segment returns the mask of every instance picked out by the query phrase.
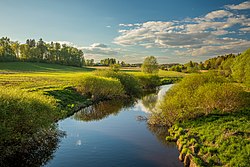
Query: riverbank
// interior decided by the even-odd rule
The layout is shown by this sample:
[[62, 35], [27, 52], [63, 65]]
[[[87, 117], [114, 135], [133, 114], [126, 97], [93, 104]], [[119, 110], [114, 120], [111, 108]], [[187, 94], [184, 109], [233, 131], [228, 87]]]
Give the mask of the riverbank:
[[[56, 101], [56, 106], [60, 111], [63, 118], [67, 117], [80, 108], [88, 106], [94, 103], [90, 97], [85, 96], [76, 91], [77, 82], [80, 78], [84, 78], [89, 76], [93, 76], [97, 75], [96, 70], [92, 68], [82, 68], [59, 65], [54, 64], [38, 63], [16, 62], [4, 63], [0, 63], [0, 84], [4, 89], [13, 88], [22, 90], [28, 92], [28, 93], [37, 92], [42, 96], [48, 96], [54, 98]], [[154, 79], [154, 85], [150, 84], [153, 79], [149, 77], [141, 72], [137, 71], [126, 71], [126, 74], [130, 74], [137, 78], [141, 78], [141, 83], [145, 87], [153, 86], [154, 87], [157, 85], [175, 82], [175, 81], [184, 76], [182, 73], [175, 72], [161, 71], [159, 72], [159, 76], [156, 81], [156, 83]]]
[[180, 82], [172, 87], [166, 94], [163, 100], [158, 107], [159, 112], [153, 113], [149, 119], [149, 123], [162, 126], [170, 126], [169, 132], [170, 136], [166, 137], [166, 140], [171, 141], [175, 141], [180, 152], [179, 159], [184, 162], [184, 166], [247, 166], [250, 162], [248, 157], [250, 156], [250, 130], [250, 112], [249, 105], [250, 95], [249, 93], [243, 84], [233, 82], [228, 78], [223, 77], [214, 73], [208, 73], [206, 74], [196, 74], [186, 77]]
[[[137, 89], [134, 88], [145, 89], [152, 88], [161, 84], [163, 80], [166, 82], [166, 76], [153, 76], [140, 74], [140, 79], [138, 79], [138, 71], [136, 77], [132, 74], [121, 73], [110, 76], [105, 80], [105, 76], [99, 76], [95, 71], [86, 69], [55, 65], [50, 65], [39, 63], [26, 63], [22, 64], [16, 63], [11, 63], [0, 66], [0, 71], [3, 71], [0, 75], [1, 91], [0, 97], [1, 113], [0, 118], [1, 122], [0, 127], [1, 134], [0, 141], [0, 147], [2, 156], [0, 160], [0, 166], [4, 165], [8, 160], [9, 158], [17, 156], [24, 151], [30, 152], [32, 150], [40, 149], [37, 145], [41, 144], [41, 140], [46, 140], [38, 137], [40, 133], [53, 135], [51, 137], [56, 139], [59, 134], [56, 130], [54, 123], [71, 115], [80, 109], [99, 102], [100, 101], [114, 98], [129, 97], [133, 96]], [[107, 89], [104, 82], [99, 82], [103, 89], [100, 89], [100, 85], [92, 84], [91, 92], [84, 92], [79, 89], [82, 83], [78, 80], [90, 77], [89, 76], [101, 81], [114, 82], [123, 86], [124, 90], [114, 96], [108, 96], [104, 98], [93, 98], [97, 95], [110, 95], [110, 85], [105, 92], [101, 90]], [[29, 143], [34, 143], [34, 147], [27, 147]], [[43, 146], [48, 147], [50, 142], [46, 142]], [[172, 81], [170, 76], [168, 80], [172, 82], [176, 80], [176, 76]], [[135, 82], [125, 82], [129, 77], [131, 81], [137, 81]], [[56, 145], [59, 141], [59, 139], [53, 144]], [[136, 83], [137, 86], [133, 85], [131, 86], [132, 83]], [[90, 80], [86, 80], [86, 82], [90, 82]], [[141, 85], [138, 87], [138, 82]], [[21, 67], [14, 67], [19, 65]], [[24, 69], [22, 72], [22, 66]]]
[[176, 141], [178, 149], [180, 152], [179, 159], [184, 162], [185, 167], [186, 166], [248, 166], [250, 162], [249, 158], [250, 156], [250, 113], [250, 108], [233, 113], [223, 114], [213, 114], [198, 118], [194, 120], [186, 121], [182, 123], [176, 124], [169, 129], [170, 135], [166, 140], [171, 141]]

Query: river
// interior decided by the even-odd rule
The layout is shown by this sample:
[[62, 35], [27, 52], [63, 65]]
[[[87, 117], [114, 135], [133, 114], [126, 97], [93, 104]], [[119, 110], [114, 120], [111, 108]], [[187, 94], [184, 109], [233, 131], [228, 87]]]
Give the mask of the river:
[[161, 166], [178, 167], [183, 165], [178, 159], [179, 154], [175, 144], [166, 142], [165, 138], [167, 134], [167, 129], [163, 128], [151, 127], [147, 125], [146, 121], [138, 120], [138, 116], [146, 117], [165, 93], [172, 85], [166, 85], [161, 87], [157, 92], [143, 97], [135, 102], [116, 100], [102, 102], [84, 109], [76, 113], [72, 116], [63, 120], [58, 123], [58, 128], [66, 133], [66, 136], [62, 138], [57, 149], [54, 154], [54, 157], [44, 166], [51, 167], [77, 167], [81, 166], [88, 167], [98, 167], [102, 166], [107, 167], [156, 167]]

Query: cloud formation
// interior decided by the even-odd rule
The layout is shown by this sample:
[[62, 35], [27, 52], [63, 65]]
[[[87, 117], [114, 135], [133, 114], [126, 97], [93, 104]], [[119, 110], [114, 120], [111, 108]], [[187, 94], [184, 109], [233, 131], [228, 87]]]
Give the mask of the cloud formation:
[[250, 47], [250, 41], [242, 38], [239, 34], [245, 34], [249, 33], [250, 27], [250, 20], [248, 15], [239, 14], [239, 12], [235, 12], [235, 10], [250, 9], [250, 1], [235, 5], [228, 5], [224, 7], [227, 9], [213, 11], [203, 16], [194, 18], [189, 18], [178, 21], [170, 21], [166, 22], [160, 21], [150, 21], [139, 24], [119, 24], [123, 28], [119, 31], [120, 35], [114, 39], [113, 43], [124, 46], [141, 46], [147, 48], [174, 49], [180, 55], [189, 55], [196, 56], [200, 55], [205, 56], [210, 55], [232, 53], [238, 53]]
[[78, 49], [82, 49], [85, 54], [85, 55], [89, 56], [87, 55], [108, 55], [113, 56], [118, 54], [118, 50], [114, 49], [111, 48], [104, 44], [100, 43], [95, 43], [93, 44], [88, 47], [81, 47]]
[[226, 5], [225, 7], [229, 9], [239, 10], [243, 10], [250, 9], [250, 1], [247, 1], [240, 4], [236, 5]]

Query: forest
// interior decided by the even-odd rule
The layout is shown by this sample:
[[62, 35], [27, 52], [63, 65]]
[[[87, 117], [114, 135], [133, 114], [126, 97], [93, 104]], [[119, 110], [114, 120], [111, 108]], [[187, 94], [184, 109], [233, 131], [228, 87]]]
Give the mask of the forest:
[[71, 46], [67, 46], [66, 44], [62, 44], [55, 42], [48, 43], [44, 42], [41, 38], [37, 41], [34, 40], [36, 39], [28, 39], [27, 38], [26, 43], [22, 44], [17, 41], [11, 41], [10, 38], [6, 37], [2, 37], [0, 40], [0, 62], [20, 61], [31, 62], [39, 62], [50, 63], [66, 65], [81, 67], [85, 64], [84, 57], [83, 51]]

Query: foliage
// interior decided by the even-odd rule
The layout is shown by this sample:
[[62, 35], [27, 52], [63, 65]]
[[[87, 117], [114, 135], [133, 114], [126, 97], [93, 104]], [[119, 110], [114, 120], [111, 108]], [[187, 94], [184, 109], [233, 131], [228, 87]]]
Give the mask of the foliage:
[[4, 146], [7, 148], [1, 148], [1, 158], [13, 154], [17, 151], [21, 151], [20, 149], [25, 146], [26, 142], [30, 141], [33, 136], [43, 130], [50, 127], [52, 123], [59, 119], [60, 115], [57, 109], [57, 105], [55, 99], [45, 96], [38, 92], [27, 92], [17, 88], [9, 88], [0, 86], [0, 134], [0, 146]]
[[99, 76], [115, 78], [119, 80], [123, 86], [125, 91], [127, 95], [132, 96], [139, 96], [142, 91], [141, 87], [140, 86], [139, 80], [133, 75], [122, 72], [116, 72], [105, 70], [107, 71], [98, 71], [94, 73]]
[[[11, 128], [16, 134], [25, 132], [26, 133], [31, 133], [49, 125], [57, 119], [58, 113], [56, 110], [56, 102], [52, 97], [45, 96], [38, 92], [26, 92], [20, 89], [16, 88], [7, 88], [0, 86], [0, 101], [1, 121], [2, 125], [4, 125], [2, 130], [5, 130], [9, 133], [7, 130], [11, 127]], [[18, 122], [18, 125], [14, 124]]]
[[120, 64], [113, 64], [111, 65], [110, 66], [110, 70], [115, 71], [113, 72], [118, 72], [120, 70], [121, 66]]
[[52, 127], [44, 129], [32, 135], [28, 138], [22, 138], [22, 141], [13, 141], [9, 140], [4, 143], [4, 145], [0, 145], [0, 166], [3, 167], [17, 166], [21, 167], [32, 166], [43, 166], [47, 164], [50, 160], [54, 158], [54, 153], [57, 149], [59, 145], [60, 141], [61, 138], [65, 136], [65, 134], [61, 131], [57, 130], [56, 127], [52, 126]]
[[145, 73], [149, 73], [151, 74], [153, 73], [157, 73], [159, 70], [157, 60], [154, 56], [148, 56], [150, 57], [146, 57], [143, 63], [141, 69], [142, 67], [142, 71]]
[[200, 71], [201, 70], [217, 70], [219, 69], [222, 74], [226, 76], [228, 76], [231, 74], [231, 70], [230, 66], [231, 64], [235, 59], [238, 55], [230, 54], [226, 55], [224, 55], [211, 58], [207, 60], [203, 63], [204, 62], [196, 63], [198, 62], [189, 61], [188, 63], [184, 64], [179, 64], [173, 65], [168, 69], [171, 71], [183, 72], [188, 73], [195, 73]]
[[[116, 59], [112, 58], [106, 58], [108, 59], [104, 59], [100, 61], [100, 64], [105, 66], [109, 66], [115, 64], [116, 64]], [[118, 64], [119, 64], [119, 63], [118, 62]]]
[[92, 97], [92, 98], [94, 101], [98, 100], [107, 99], [111, 99], [116, 97], [120, 97], [124, 95], [125, 93], [124, 88], [120, 81], [116, 79], [112, 78], [108, 78], [96, 76], [84, 76], [78, 81], [77, 86], [76, 88], [78, 92], [82, 93], [84, 95]]
[[6, 37], [5, 39], [4, 37], [0, 39], [0, 61], [4, 62], [13, 61], [21, 61], [40, 62], [53, 63], [67, 65], [80, 67], [84, 65], [84, 59], [82, 50], [78, 50], [77, 48], [65, 45], [65, 44], [61, 45], [60, 43], [46, 43], [41, 39], [37, 42], [33, 39], [28, 39], [25, 44], [20, 44], [17, 42], [10, 41], [10, 39]]
[[120, 100], [112, 99], [114, 100], [103, 101], [98, 103], [82, 109], [76, 113], [74, 115], [74, 119], [87, 122], [90, 121], [95, 121], [100, 120], [112, 114], [118, 114], [121, 110], [123, 108], [130, 107], [133, 103], [134, 101], [127, 100], [123, 99], [118, 99]]
[[160, 84], [161, 85], [163, 85], [176, 83], [182, 79], [181, 77], [163, 77], [162, 79], [161, 77]]
[[178, 140], [178, 143], [182, 144], [182, 152], [190, 152], [195, 158], [199, 160], [195, 164], [202, 166], [249, 166], [250, 146], [249, 136], [250, 136], [249, 130], [250, 128], [250, 109], [245, 109], [234, 113], [216, 114], [211, 114], [207, 116], [198, 118], [194, 120], [190, 120], [176, 125], [172, 126], [169, 130], [171, 137], [168, 137], [168, 139], [172, 138], [173, 139]]
[[94, 59], [86, 59], [85, 61], [85, 65], [88, 66], [94, 66], [95, 62], [94, 64]]
[[80, 108], [88, 106], [91, 104], [91, 100], [77, 92], [73, 87], [59, 87], [61, 88], [45, 90], [45, 93], [50, 96], [51, 96], [57, 100], [58, 107], [61, 111], [62, 115], [62, 119], [63, 117], [67, 117], [71, 115]]
[[179, 121], [188, 120], [186, 119], [194, 118], [214, 112], [214, 110], [218, 110], [221, 112], [230, 112], [234, 111], [243, 106], [247, 103], [247, 98], [244, 93], [243, 89], [239, 86], [235, 85], [231, 83], [223, 83], [227, 81], [224, 78], [211, 73], [206, 74], [199, 74], [188, 76], [180, 82], [175, 85], [168, 91], [163, 100], [159, 108], [161, 112], [152, 114], [151, 119], [151, 124], [156, 124], [171, 125]]
[[143, 89], [155, 89], [158, 85], [159, 87], [161, 83], [160, 81], [160, 77], [157, 75], [143, 74], [145, 75], [138, 75], [137, 78], [139, 79], [139, 83]]
[[235, 58], [231, 57], [222, 62], [220, 66], [219, 67], [220, 70], [219, 73], [227, 77], [229, 77], [232, 73], [231, 67], [233, 63], [235, 60]]
[[236, 58], [231, 68], [232, 68], [232, 75], [235, 80], [239, 82], [242, 82], [250, 86], [250, 49], [246, 50], [246, 51]]

